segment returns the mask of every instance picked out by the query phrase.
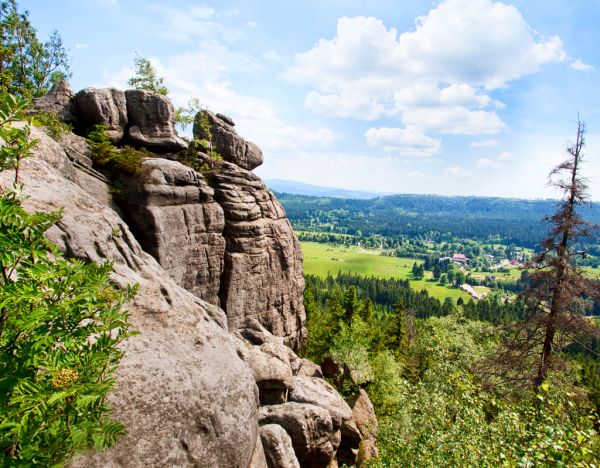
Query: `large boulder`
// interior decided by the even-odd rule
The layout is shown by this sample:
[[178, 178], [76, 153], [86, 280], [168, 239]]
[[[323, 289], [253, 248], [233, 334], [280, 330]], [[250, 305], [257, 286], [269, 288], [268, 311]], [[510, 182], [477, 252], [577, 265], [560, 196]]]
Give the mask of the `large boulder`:
[[[220, 114], [214, 114], [210, 111], [202, 110], [195, 116], [193, 131], [194, 137], [199, 141], [205, 141], [227, 161], [231, 162], [244, 169], [251, 170], [261, 165], [263, 161], [263, 154], [260, 148], [255, 144], [246, 140], [237, 134], [235, 130], [233, 121], [229, 118]], [[208, 146], [203, 149], [208, 152]]]
[[256, 383], [259, 389], [260, 402], [265, 405], [285, 403], [288, 391], [291, 388], [293, 375], [289, 364], [269, 354], [262, 351], [260, 347], [256, 346], [251, 346], [241, 342], [238, 346], [238, 353], [251, 369]]
[[301, 403], [307, 403], [319, 406], [327, 410], [330, 414], [334, 430], [340, 429], [343, 422], [351, 420], [352, 416], [352, 410], [335, 389], [329, 383], [322, 379], [315, 377], [295, 376], [293, 379], [292, 387], [289, 393], [289, 401]]
[[144, 90], [127, 90], [125, 94], [127, 103], [127, 110], [129, 121], [128, 138], [134, 145], [144, 147], [154, 151], [163, 153], [180, 151], [188, 147], [188, 143], [179, 137], [175, 129], [175, 121], [176, 115], [175, 108], [167, 97], [163, 95]]
[[225, 218], [224, 236], [226, 241], [224, 272], [222, 276], [220, 293], [221, 305], [227, 314], [230, 329], [239, 329], [247, 317], [254, 317], [273, 334], [284, 338], [285, 344], [297, 350], [306, 338], [305, 313], [303, 303], [304, 280], [303, 275], [303, 260], [300, 245], [282, 207], [273, 194], [267, 190], [261, 179], [252, 173], [228, 162], [221, 161], [210, 179], [215, 192], [214, 198], [223, 209]]
[[[64, 207], [62, 220], [46, 233], [62, 250], [75, 257], [98, 262], [112, 261], [114, 265], [113, 279], [121, 285], [137, 283], [140, 290], [128, 308], [132, 325], [141, 333], [123, 342], [124, 356], [116, 373], [117, 384], [108, 398], [114, 417], [125, 425], [126, 432], [109, 451], [91, 452], [73, 462], [73, 466], [84, 467], [207, 466], [248, 468], [257, 444], [258, 393], [251, 372], [237, 354], [234, 339], [227, 331], [225, 313], [176, 285], [154, 259], [143, 251], [123, 220], [108, 206], [99, 202], [78, 184], [77, 172], [60, 146], [38, 129], [32, 127], [32, 137], [40, 140], [34, 151], [35, 157], [24, 159], [19, 175], [27, 196], [23, 206], [28, 210], [49, 211]], [[8, 186], [13, 176], [11, 171], [0, 172], [0, 185]]]
[[269, 468], [301, 468], [295, 454], [290, 437], [286, 431], [280, 426], [276, 424], [266, 424], [260, 427], [260, 435], [266, 458], [267, 464]]
[[223, 210], [213, 199], [213, 189], [209, 187], [201, 174], [177, 162], [159, 158], [148, 158], [143, 161], [137, 174], [125, 181], [127, 196], [123, 197], [121, 205], [132, 228], [143, 248], [153, 256], [175, 281], [180, 286], [212, 304], [219, 304], [220, 279], [223, 271], [225, 242], [222, 232], [224, 228]]
[[68, 82], [62, 81], [52, 86], [47, 95], [33, 99], [33, 113], [46, 112], [56, 114], [59, 119], [69, 124], [73, 125], [77, 125], [77, 111], [74, 102], [74, 94]]
[[89, 87], [82, 90], [77, 93], [74, 100], [80, 120], [80, 125], [83, 131], [87, 132], [97, 125], [104, 125], [108, 127], [107, 134], [114, 143], [118, 143], [123, 139], [128, 120], [127, 106], [124, 92], [114, 88], [108, 88], [98, 89]]
[[329, 412], [323, 408], [314, 405], [289, 402], [284, 404], [260, 407], [259, 420], [260, 425], [271, 424], [277, 424], [284, 428], [290, 437], [297, 458], [302, 467], [327, 467], [333, 458], [339, 443], [339, 431], [334, 430]]

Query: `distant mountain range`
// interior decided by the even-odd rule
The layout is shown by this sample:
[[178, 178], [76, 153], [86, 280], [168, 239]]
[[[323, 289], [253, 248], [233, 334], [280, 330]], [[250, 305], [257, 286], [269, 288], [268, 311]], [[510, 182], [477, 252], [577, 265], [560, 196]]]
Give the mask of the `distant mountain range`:
[[276, 192], [303, 195], [325, 197], [359, 199], [371, 199], [392, 194], [389, 193], [379, 192], [373, 192], [358, 190], [352, 190], [314, 185], [295, 181], [278, 179], [264, 180], [269, 189]]

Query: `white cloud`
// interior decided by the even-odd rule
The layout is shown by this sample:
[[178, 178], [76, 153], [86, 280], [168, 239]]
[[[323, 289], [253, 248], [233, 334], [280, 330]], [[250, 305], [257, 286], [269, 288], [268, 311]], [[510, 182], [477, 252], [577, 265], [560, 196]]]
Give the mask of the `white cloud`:
[[75, 45], [75, 49], [81, 50], [84, 49], [88, 49], [89, 47], [89, 45], [85, 43], [76, 43]]
[[[296, 55], [293, 65], [286, 71], [285, 76], [289, 81], [313, 87], [305, 102], [311, 109], [322, 114], [349, 117], [368, 120], [418, 105], [441, 105], [480, 108], [493, 104], [491, 98], [480, 92], [480, 88], [492, 89], [505, 86], [509, 82], [524, 75], [537, 72], [543, 64], [565, 60], [562, 43], [558, 37], [544, 38], [533, 32], [515, 7], [489, 0], [444, 0], [425, 16], [417, 19], [414, 31], [400, 34], [393, 27], [387, 28], [382, 21], [373, 17], [339, 18], [335, 38], [319, 40], [312, 50]], [[355, 105], [355, 96], [369, 96], [369, 104]], [[447, 86], [439, 91], [441, 82]]]
[[487, 158], [481, 158], [477, 161], [476, 166], [476, 167], [481, 168], [489, 167], [492, 166], [496, 165], [494, 162]]
[[463, 168], [459, 166], [451, 166], [453, 167], [449, 167], [445, 168], [444, 173], [444, 177], [449, 178], [461, 179], [469, 177], [472, 173], [472, 172]]
[[262, 54], [262, 58], [269, 61], [276, 62], [282, 62], [283, 60], [282, 58], [277, 51], [273, 50], [268, 51]]
[[414, 127], [409, 126], [405, 128], [391, 128], [385, 127], [368, 129], [365, 135], [369, 146], [382, 148], [385, 152], [397, 152], [403, 155], [410, 156], [422, 156], [427, 157], [438, 153], [440, 149], [441, 145], [440, 141], [427, 136], [419, 131]]
[[477, 89], [469, 85], [463, 83], [463, 84], [452, 85], [441, 90], [440, 95], [440, 102], [445, 105], [454, 106], [461, 106], [482, 108], [490, 104], [492, 101], [490, 97], [486, 95], [478, 94]]
[[474, 148], [489, 147], [493, 147], [498, 145], [500, 143], [496, 140], [483, 140], [479, 141], [474, 141], [470, 143], [470, 147]]
[[512, 158], [513, 154], [507, 151], [506, 151], [504, 152], [503, 152], [497, 156], [497, 160], [502, 161]]
[[583, 72], [588, 71], [594, 70], [596, 68], [591, 65], [586, 63], [585, 63], [580, 59], [575, 59], [568, 67], [574, 70]]
[[212, 7], [200, 5], [189, 5], [183, 8], [168, 7], [161, 4], [151, 4], [148, 9], [159, 14], [161, 23], [157, 28], [157, 34], [171, 40], [178, 42], [188, 42], [195, 38], [207, 38], [211, 40], [220, 39], [229, 41], [238, 39], [240, 36], [240, 32], [226, 26], [219, 22], [214, 20], [215, 15], [215, 11]]
[[505, 128], [505, 124], [498, 116], [495, 112], [491, 112], [479, 110], [475, 111], [470, 110], [463, 107], [440, 107], [438, 108], [423, 108], [406, 111], [402, 118], [403, 122], [407, 125], [411, 125], [421, 129], [447, 134], [477, 135], [482, 134], [496, 134]]
[[305, 103], [306, 107], [316, 113], [326, 115], [345, 118], [359, 116], [360, 119], [369, 121], [377, 119], [384, 112], [384, 107], [377, 99], [365, 94], [348, 95], [343, 98], [335, 94], [323, 94], [313, 91], [306, 94]]

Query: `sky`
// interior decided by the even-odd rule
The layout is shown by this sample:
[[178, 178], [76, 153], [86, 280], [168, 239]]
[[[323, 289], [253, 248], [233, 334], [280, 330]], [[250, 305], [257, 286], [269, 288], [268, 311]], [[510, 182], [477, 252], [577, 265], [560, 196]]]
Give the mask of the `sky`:
[[565, 148], [574, 138], [578, 118], [586, 124], [586, 164], [582, 170], [589, 180], [591, 198], [600, 202], [600, 4], [597, 0], [520, 0], [503, 2], [488, 0], [288, 0], [282, 1], [236, 0], [205, 1], [99, 0], [19, 0], [19, 9], [26, 9], [42, 40], [58, 30], [70, 55], [73, 90], [90, 86], [127, 88], [127, 79], [134, 75], [135, 53], [151, 60], [176, 106], [184, 106], [192, 98], [198, 98], [204, 108], [232, 116], [239, 134], [261, 146], [266, 162], [254, 171], [264, 179], [285, 179], [340, 188], [396, 193], [424, 193], [532, 198], [553, 198], [559, 195], [546, 185], [548, 172], [565, 157]]

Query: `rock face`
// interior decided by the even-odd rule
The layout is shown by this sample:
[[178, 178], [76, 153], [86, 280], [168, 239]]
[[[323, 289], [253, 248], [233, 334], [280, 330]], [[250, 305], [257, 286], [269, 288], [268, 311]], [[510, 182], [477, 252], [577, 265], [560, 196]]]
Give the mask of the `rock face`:
[[[89, 467], [206, 466], [247, 468], [255, 449], [258, 433], [257, 418], [258, 394], [251, 372], [237, 354], [233, 337], [226, 331], [226, 318], [221, 310], [204, 302], [175, 284], [153, 258], [143, 251], [123, 220], [109, 207], [98, 202], [78, 185], [76, 172], [61, 147], [38, 129], [32, 128], [32, 137], [40, 139], [35, 157], [23, 160], [20, 176], [28, 196], [24, 205], [29, 210], [49, 210], [64, 207], [63, 219], [47, 233], [69, 255], [89, 260], [114, 262], [114, 278], [120, 285], [139, 283], [139, 291], [133, 303], [129, 305], [133, 326], [142, 333], [127, 340], [124, 346], [125, 354], [117, 373], [117, 384], [109, 400], [114, 416], [126, 426], [127, 432], [110, 451], [92, 453], [74, 462], [74, 466]], [[0, 183], [7, 184], [13, 174], [6, 172], [0, 174]], [[112, 228], [118, 228], [120, 235], [115, 235]]]
[[260, 433], [268, 467], [271, 468], [301, 468], [295, 454], [290, 437], [282, 427], [276, 424], [265, 424], [260, 429]]
[[129, 120], [128, 139], [135, 144], [159, 152], [175, 152], [185, 149], [188, 145], [186, 141], [180, 138], [175, 130], [175, 110], [171, 102], [166, 96], [143, 90], [127, 90], [125, 94], [127, 103], [127, 111]]
[[85, 88], [77, 93], [75, 97], [75, 103], [80, 119], [81, 126], [87, 131], [91, 130], [95, 125], [106, 125], [108, 128], [107, 133], [113, 142], [117, 143], [123, 139], [128, 121], [127, 109], [124, 91], [113, 88], [95, 89], [97, 88]]
[[52, 86], [47, 95], [33, 99], [33, 103], [34, 113], [41, 112], [53, 113], [66, 123], [73, 124], [77, 123], [77, 112], [73, 101], [74, 94], [67, 81], [63, 81]]
[[277, 424], [284, 428], [290, 437], [294, 451], [301, 465], [311, 467], [326, 467], [334, 457], [339, 442], [336, 438], [336, 433], [333, 429], [331, 418], [327, 410], [314, 405], [289, 402], [279, 405], [261, 407], [259, 414], [259, 421], [260, 425], [271, 424]]
[[365, 466], [367, 460], [378, 457], [378, 450], [376, 446], [376, 442], [378, 433], [378, 423], [373, 405], [364, 389], [360, 389], [359, 395], [354, 403], [352, 410], [353, 414], [353, 420], [356, 424], [362, 437], [359, 448], [359, 455], [358, 459], [360, 466]]
[[225, 243], [222, 233], [224, 226], [223, 210], [213, 199], [213, 189], [208, 186], [202, 175], [176, 162], [158, 158], [151, 158], [143, 160], [139, 173], [127, 181], [127, 196], [121, 204], [125, 211], [139, 241], [146, 251], [153, 255], [174, 280], [182, 287], [208, 302], [219, 305], [219, 296], [220, 280], [223, 270]]
[[244, 139], [238, 135], [234, 128], [234, 124], [231, 119], [221, 114], [214, 114], [211, 112], [203, 110], [197, 114], [194, 123], [193, 133], [195, 138], [199, 140], [207, 140], [220, 155], [226, 160], [246, 170], [252, 170], [262, 164], [263, 160], [263, 153], [257, 145]]
[[[362, 444], [373, 437], [372, 412], [363, 398], [354, 404], [355, 414], [330, 384], [324, 381], [319, 366], [294, 354], [306, 336], [304, 325], [302, 257], [299, 244], [280, 204], [259, 178], [246, 169], [228, 161], [217, 162], [207, 178], [178, 162], [160, 158], [144, 158], [139, 171], [123, 179], [125, 195], [119, 209], [115, 206], [107, 180], [90, 167], [88, 143], [74, 134], [57, 143], [35, 127], [31, 137], [40, 139], [33, 158], [23, 161], [20, 174], [27, 196], [25, 209], [46, 211], [64, 207], [63, 219], [46, 234], [69, 256], [97, 262], [111, 261], [114, 265], [113, 280], [122, 287], [137, 282], [140, 291], [129, 306], [131, 323], [141, 333], [122, 344], [125, 354], [117, 373], [117, 384], [108, 399], [114, 415], [128, 430], [109, 451], [86, 453], [70, 463], [75, 467], [254, 467], [334, 467], [339, 462], [356, 464], [359, 444], [364, 453], [373, 453], [374, 446]], [[83, 102], [102, 113], [88, 121], [119, 122], [123, 101], [112, 90], [84, 90], [77, 95], [76, 104]], [[162, 113], [162, 99], [149, 98], [146, 93], [127, 93], [127, 104], [137, 102], [154, 110], [129, 109], [129, 122], [141, 122], [130, 115], [152, 115], [140, 129], [151, 135], [153, 118], [171, 119], [169, 112]], [[13, 174], [0, 172], [0, 184], [8, 182]], [[222, 115], [219, 119], [232, 129], [233, 121]], [[250, 145], [235, 134], [237, 145]], [[121, 131], [117, 124], [113, 138]]]
[[226, 243], [224, 273], [221, 280], [220, 298], [231, 328], [238, 328], [244, 319], [249, 316], [254, 317], [275, 335], [284, 337], [286, 344], [296, 349], [302, 344], [306, 336], [303, 296], [304, 284], [301, 248], [283, 209], [271, 192], [267, 190], [260, 178], [248, 171], [228, 162], [221, 162], [213, 177], [213, 187], [215, 191], [215, 199], [223, 209], [225, 217], [225, 229], [223, 233]]

